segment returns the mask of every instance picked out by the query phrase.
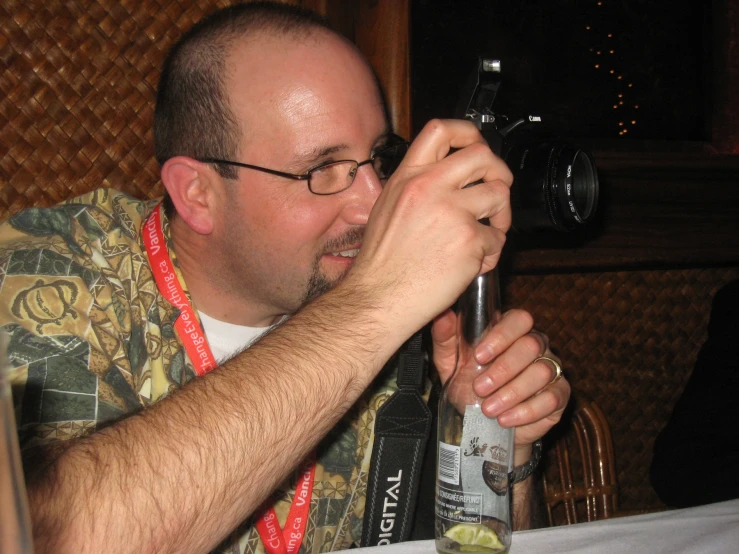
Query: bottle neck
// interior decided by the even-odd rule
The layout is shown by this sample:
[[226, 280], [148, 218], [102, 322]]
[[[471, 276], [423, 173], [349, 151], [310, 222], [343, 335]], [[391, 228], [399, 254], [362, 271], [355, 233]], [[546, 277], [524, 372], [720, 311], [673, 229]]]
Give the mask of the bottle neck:
[[498, 274], [496, 269], [478, 276], [474, 279], [460, 297], [458, 301], [459, 324], [458, 339], [460, 344], [464, 343], [473, 347], [477, 345], [489, 326], [495, 323], [500, 319], [501, 305]]

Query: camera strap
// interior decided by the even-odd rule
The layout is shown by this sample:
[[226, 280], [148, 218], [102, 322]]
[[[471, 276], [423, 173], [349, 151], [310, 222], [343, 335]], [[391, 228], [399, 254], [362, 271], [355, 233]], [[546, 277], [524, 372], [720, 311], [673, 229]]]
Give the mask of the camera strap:
[[397, 378], [398, 390], [381, 406], [376, 415], [374, 441], [369, 474], [361, 543], [363, 547], [385, 545], [408, 540], [411, 534], [424, 454], [430, 431], [432, 415], [422, 395], [426, 378], [426, 366], [422, 345], [422, 330], [413, 335], [399, 350], [397, 357]]

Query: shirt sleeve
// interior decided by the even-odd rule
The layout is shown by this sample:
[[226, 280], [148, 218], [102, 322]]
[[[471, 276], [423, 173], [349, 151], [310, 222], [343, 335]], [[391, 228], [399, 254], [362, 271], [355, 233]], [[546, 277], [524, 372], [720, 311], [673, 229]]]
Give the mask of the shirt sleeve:
[[[26, 210], [0, 226], [0, 325], [9, 337], [8, 352], [16, 420], [21, 450], [82, 436], [143, 406], [135, 386], [136, 365], [143, 365], [147, 357], [145, 334], [137, 309], [126, 296], [132, 288], [121, 276], [131, 255], [122, 253], [119, 259], [103, 253], [100, 246], [118, 235], [119, 240], [134, 238], [113, 228], [116, 219], [94, 206], [64, 206], [54, 208]], [[123, 246], [110, 243], [111, 249]]]

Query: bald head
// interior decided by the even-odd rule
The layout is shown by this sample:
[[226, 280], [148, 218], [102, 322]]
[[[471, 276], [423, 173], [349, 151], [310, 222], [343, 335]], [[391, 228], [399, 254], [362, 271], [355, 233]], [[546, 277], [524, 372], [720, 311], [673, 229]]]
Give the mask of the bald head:
[[[270, 160], [275, 153], [274, 163], [283, 167], [286, 162], [286, 145], [292, 145], [291, 160], [295, 171], [310, 165], [318, 156], [320, 150], [340, 146], [336, 141], [348, 140], [347, 129], [355, 130], [357, 144], [362, 137], [386, 131], [378, 128], [368, 129], [367, 111], [381, 112], [384, 126], [384, 111], [382, 99], [372, 71], [358, 50], [344, 38], [323, 30], [314, 30], [310, 35], [298, 38], [265, 35], [256, 39], [242, 40], [235, 44], [227, 58], [226, 95], [234, 120], [238, 122], [240, 139], [239, 154], [253, 159]], [[274, 153], [261, 152], [267, 144], [277, 145]], [[336, 132], [340, 125], [342, 133]]]
[[[197, 158], [211, 157], [229, 159], [235, 155], [238, 149], [242, 130], [229, 105], [228, 94], [229, 59], [234, 49], [248, 42], [260, 42], [264, 37], [291, 42], [302, 42], [317, 34], [334, 37], [340, 41], [345, 41], [331, 30], [325, 20], [313, 12], [285, 4], [266, 2], [251, 2], [230, 7], [216, 12], [192, 28], [174, 47], [165, 60], [158, 88], [154, 127], [156, 157], [160, 165], [177, 154]], [[233, 169], [227, 166], [217, 168], [224, 177], [232, 177]]]

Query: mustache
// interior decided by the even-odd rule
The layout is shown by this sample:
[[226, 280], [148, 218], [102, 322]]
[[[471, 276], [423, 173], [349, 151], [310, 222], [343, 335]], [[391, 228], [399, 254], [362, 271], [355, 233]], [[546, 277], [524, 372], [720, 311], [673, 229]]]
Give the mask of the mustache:
[[362, 242], [364, 234], [364, 228], [354, 228], [339, 236], [331, 239], [326, 242], [323, 249], [323, 252], [338, 252], [353, 247]]

